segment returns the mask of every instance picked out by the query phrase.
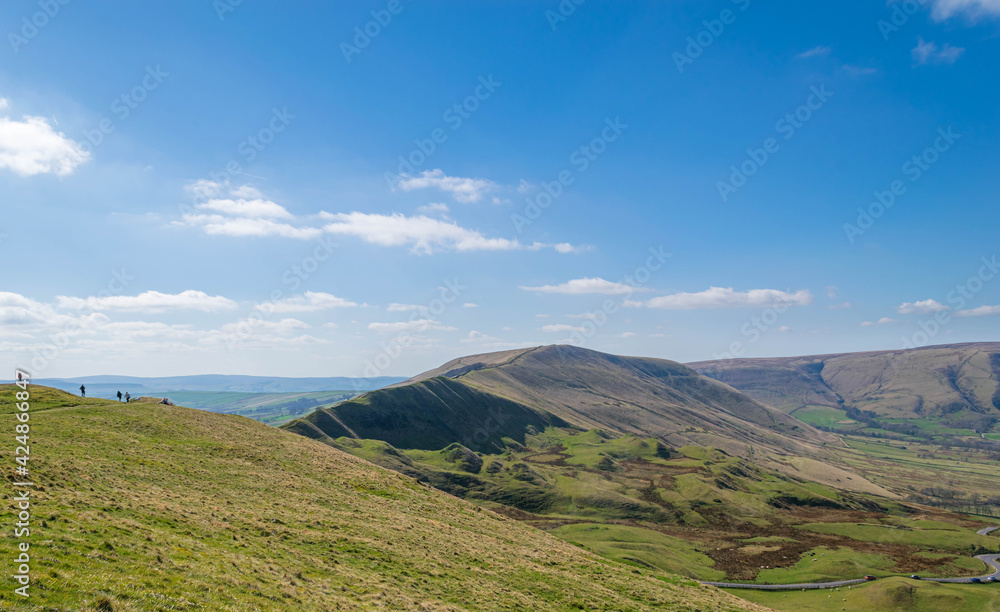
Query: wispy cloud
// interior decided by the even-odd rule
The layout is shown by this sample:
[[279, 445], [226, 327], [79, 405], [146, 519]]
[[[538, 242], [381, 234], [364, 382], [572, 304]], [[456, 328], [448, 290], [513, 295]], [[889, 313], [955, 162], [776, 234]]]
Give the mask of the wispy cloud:
[[956, 316], [961, 317], [970, 317], [989, 316], [1000, 315], [1000, 305], [985, 305], [972, 309], [959, 311], [955, 313]]
[[172, 310], [190, 310], [208, 312], [228, 311], [237, 308], [236, 302], [219, 295], [211, 296], [201, 291], [187, 290], [176, 294], [168, 294], [155, 291], [147, 291], [135, 296], [85, 297], [87, 298], [60, 296], [56, 297], [58, 307], [66, 309], [101, 311], [123, 311], [157, 313]]
[[934, 0], [932, 15], [936, 20], [944, 20], [949, 18], [958, 14], [964, 14], [974, 21], [987, 16], [996, 16], [1000, 15], [1000, 0]]
[[588, 277], [573, 280], [557, 285], [546, 285], [533, 287], [527, 286], [519, 286], [523, 290], [541, 293], [578, 295], [589, 294], [620, 295], [628, 295], [638, 290], [627, 284], [609, 281], [598, 277]]
[[443, 203], [431, 203], [426, 205], [420, 206], [417, 210], [418, 213], [427, 214], [438, 214], [445, 215], [449, 213], [450, 211], [449, 207]]
[[914, 61], [916, 65], [936, 64], [952, 64], [956, 62], [960, 56], [964, 53], [965, 49], [961, 47], [954, 47], [947, 43], [940, 47], [934, 42], [925, 42], [922, 38], [918, 38], [918, 44], [913, 49], [911, 53]]
[[293, 225], [294, 216], [284, 207], [265, 197], [256, 188], [247, 185], [235, 186], [202, 179], [185, 185], [185, 190], [201, 202], [195, 205], [195, 209], [206, 212], [188, 212], [182, 215], [181, 221], [173, 224], [199, 228], [206, 234], [236, 237], [268, 237], [273, 236], [303, 240], [315, 239], [323, 234], [319, 228]]
[[827, 46], [818, 46], [798, 54], [796, 57], [800, 59], [805, 59], [813, 57], [823, 57], [827, 56], [831, 52], [831, 48]]
[[704, 291], [695, 293], [680, 293], [652, 298], [644, 302], [630, 302], [626, 305], [634, 307], [643, 306], [651, 308], [683, 310], [756, 307], [793, 306], [802, 306], [812, 304], [814, 298], [809, 290], [790, 292], [771, 289], [758, 289], [741, 292], [729, 288], [712, 287]]
[[462, 227], [455, 223], [420, 215], [416, 216], [406, 216], [398, 213], [389, 215], [357, 212], [335, 214], [323, 212], [319, 216], [332, 222], [323, 227], [324, 231], [332, 234], [354, 236], [370, 244], [391, 247], [406, 246], [414, 253], [427, 254], [443, 251], [503, 251], [552, 249], [562, 253], [573, 253], [582, 249], [569, 244], [545, 244], [541, 243], [523, 244], [516, 239], [489, 238], [477, 231]]
[[373, 322], [368, 325], [368, 329], [381, 333], [421, 332], [433, 330], [440, 331], [456, 331], [456, 328], [445, 325], [439, 321], [430, 319], [418, 319], [420, 320], [395, 322]]
[[911, 314], [916, 313], [925, 314], [951, 310], [948, 306], [944, 305], [933, 299], [926, 300], [909, 303], [903, 303], [897, 307], [898, 314]]
[[895, 324], [899, 322], [894, 319], [888, 317], [884, 317], [874, 322], [870, 321], [866, 321], [861, 323], [861, 327], [869, 327], [879, 325]]
[[541, 331], [548, 333], [558, 333], [581, 332], [586, 331], [586, 328], [564, 324], [554, 324], [541, 327]]
[[402, 175], [396, 187], [404, 191], [409, 191], [428, 188], [435, 188], [451, 194], [459, 203], [474, 203], [480, 201], [486, 193], [498, 187], [496, 183], [487, 179], [456, 177], [448, 176], [440, 169], [423, 171], [419, 176]]
[[311, 227], [300, 227], [285, 223], [273, 221], [269, 219], [228, 217], [217, 215], [195, 214], [184, 214], [180, 224], [199, 228], [208, 235], [215, 235], [237, 237], [268, 237], [275, 236], [294, 239], [305, 240], [315, 239], [322, 235], [322, 230]]
[[302, 295], [289, 297], [270, 304], [269, 311], [278, 313], [301, 312], [314, 312], [336, 308], [351, 307], [359, 306], [357, 303], [323, 292], [306, 292]]

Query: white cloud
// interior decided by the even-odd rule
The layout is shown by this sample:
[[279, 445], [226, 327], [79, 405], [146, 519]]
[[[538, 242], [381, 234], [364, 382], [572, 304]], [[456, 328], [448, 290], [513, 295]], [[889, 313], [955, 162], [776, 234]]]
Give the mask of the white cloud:
[[937, 64], [953, 64], [964, 53], [965, 49], [961, 47], [954, 47], [947, 43], [942, 47], [938, 47], [937, 43], [933, 42], [925, 42], [922, 38], [918, 38], [918, 44], [911, 52], [914, 61], [916, 65]]
[[478, 304], [467, 302], [462, 305], [463, 308], [469, 309], [478, 308], [479, 306]]
[[269, 219], [225, 217], [220, 215], [192, 214], [184, 214], [180, 224], [188, 226], [201, 228], [206, 234], [236, 237], [264, 237], [275, 236], [303, 240], [315, 239], [322, 235], [322, 230], [310, 227], [297, 227], [286, 223], [276, 222]]
[[[0, 117], [0, 168], [7, 168], [20, 176], [29, 176], [48, 173], [63, 176], [71, 174], [76, 168], [90, 159], [91, 155], [81, 144], [70, 139], [60, 132], [56, 132], [44, 117], [24, 116], [21, 121], [13, 120], [8, 117]], [[4, 98], [2, 108], [6, 109], [9, 103]]]
[[924, 300], [912, 303], [904, 303], [897, 307], [898, 314], [911, 314], [916, 313], [925, 314], [944, 311], [951, 310], [948, 306], [942, 304], [933, 299]]
[[619, 337], [624, 338], [628, 338], [635, 337], [637, 334], [633, 332], [625, 332], [619, 335]]
[[638, 289], [626, 284], [613, 282], [597, 277], [588, 277], [586, 278], [574, 279], [560, 285], [547, 285], [535, 287], [522, 286], [518, 287], [523, 290], [541, 293], [578, 295], [587, 294], [622, 295], [634, 293]]
[[445, 203], [431, 203], [426, 205], [420, 206], [416, 211], [423, 214], [438, 214], [445, 215], [451, 211]]
[[881, 325], [894, 324], [899, 322], [894, 319], [888, 317], [884, 317], [875, 322], [869, 321], [862, 322], [861, 325], [863, 327], [868, 327], [872, 326]]
[[494, 342], [499, 341], [499, 338], [493, 337], [478, 331], [473, 330], [468, 333], [466, 338], [461, 339], [461, 342], [465, 343], [478, 342]]
[[272, 201], [258, 198], [259, 199], [212, 199], [195, 207], [199, 209], [208, 210], [239, 217], [260, 218], [272, 218], [291, 219], [292, 215], [282, 206]]
[[455, 177], [449, 177], [440, 169], [424, 171], [418, 176], [401, 175], [401, 179], [397, 186], [404, 191], [434, 187], [451, 194], [459, 203], [471, 203], [478, 202], [485, 193], [497, 187], [496, 183], [486, 179]]
[[828, 298], [833, 299], [837, 297], [838, 293], [838, 288], [835, 286], [829, 286], [826, 288], [827, 296]]
[[551, 325], [542, 326], [541, 331], [548, 333], [582, 332], [586, 331], [586, 328], [574, 326], [566, 324], [555, 324]]
[[947, 19], [959, 13], [963, 13], [973, 20], [977, 20], [982, 17], [990, 15], [995, 16], [1000, 15], [1000, 0], [935, 0], [932, 15], [937, 20], [942, 20]]
[[216, 312], [237, 309], [237, 303], [222, 296], [211, 296], [201, 291], [187, 290], [176, 294], [167, 294], [156, 291], [147, 291], [135, 296], [117, 296], [97, 297], [93, 296], [85, 298], [61, 296], [56, 297], [58, 307], [66, 309], [102, 311], [148, 312], [153, 313], [171, 310], [193, 310], [207, 312]]
[[1000, 305], [985, 305], [972, 309], [959, 311], [954, 314], [959, 317], [972, 317], [987, 316], [1000, 315]]
[[264, 197], [260, 190], [248, 185], [234, 186], [203, 179], [186, 184], [185, 189], [197, 200], [206, 200], [195, 205], [196, 209], [209, 213], [186, 213], [174, 224], [200, 228], [205, 234], [238, 237], [264, 237], [275, 236], [303, 240], [315, 239], [322, 235], [322, 230], [314, 227], [303, 227], [277, 220], [291, 221], [295, 217], [282, 206]]
[[9, 100], [6, 98], [0, 98], [0, 110], [7, 110], [9, 107]]
[[[755, 307], [790, 306], [810, 305], [813, 301], [813, 295], [807, 290], [800, 290], [793, 293], [771, 289], [757, 289], [739, 293], [731, 288], [712, 287], [707, 290], [695, 293], [681, 293], [656, 297], [646, 301], [643, 305], [649, 308], [671, 309], [678, 310]], [[638, 306], [637, 302], [628, 302], [625, 306]]]
[[420, 320], [396, 322], [373, 322], [368, 325], [368, 329], [381, 333], [422, 332], [431, 330], [442, 331], [455, 331], [456, 328], [447, 326], [436, 320], [428, 319], [420, 319]]
[[422, 310], [428, 308], [425, 306], [413, 304], [391, 303], [386, 309], [387, 311], [392, 312], [405, 312], [409, 311]]
[[489, 238], [477, 231], [465, 228], [453, 223], [421, 215], [409, 217], [398, 213], [390, 215], [357, 212], [333, 214], [321, 211], [320, 217], [333, 222], [323, 226], [325, 231], [333, 234], [355, 236], [368, 243], [383, 246], [409, 246], [412, 253], [427, 254], [442, 251], [457, 251], [462, 252], [481, 251], [530, 250], [552, 248], [562, 253], [576, 250], [572, 245], [555, 245], [536, 243], [525, 245], [515, 239]]
[[779, 328], [779, 332], [787, 332], [791, 331], [791, 328], [788, 326], [784, 325], [780, 327]]
[[289, 297], [263, 306], [271, 312], [281, 313], [298, 312], [315, 312], [335, 308], [359, 306], [358, 304], [328, 293], [307, 291], [302, 295]]
[[798, 54], [796, 57], [800, 59], [804, 59], [819, 56], [827, 56], [831, 52], [831, 48], [826, 46], [818, 46]]

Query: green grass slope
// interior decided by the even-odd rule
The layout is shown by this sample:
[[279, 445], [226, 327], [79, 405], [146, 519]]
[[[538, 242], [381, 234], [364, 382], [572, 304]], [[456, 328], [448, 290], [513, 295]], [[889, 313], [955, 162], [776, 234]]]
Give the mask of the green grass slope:
[[528, 429], [542, 430], [549, 426], [569, 425], [553, 415], [483, 391], [444, 377], [437, 377], [404, 386], [371, 392], [359, 398], [317, 411], [286, 426], [288, 430], [307, 436], [322, 439], [334, 439], [345, 436], [382, 440], [400, 448], [439, 450], [457, 441], [472, 450], [499, 451], [505, 447], [504, 437], [523, 443]]
[[[559, 610], [762, 610], [712, 588], [701, 587], [656, 570], [632, 568], [599, 558], [527, 526], [482, 509], [325, 445], [245, 418], [157, 404], [128, 404], [75, 397], [53, 389], [31, 387], [31, 470], [34, 483], [32, 544], [33, 598], [24, 603], [8, 588], [0, 590], [0, 607], [12, 610], [221, 610]], [[13, 431], [13, 386], [0, 387], [0, 421]], [[7, 480], [14, 480], [13, 442], [5, 450]], [[3, 508], [3, 523], [13, 522], [10, 506]]]

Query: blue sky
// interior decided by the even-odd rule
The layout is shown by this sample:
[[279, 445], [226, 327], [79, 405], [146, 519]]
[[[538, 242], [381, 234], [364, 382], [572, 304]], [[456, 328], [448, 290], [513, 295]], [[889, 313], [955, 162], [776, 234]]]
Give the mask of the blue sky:
[[8, 361], [42, 376], [226, 373], [299, 376], [411, 375], [463, 354], [566, 341], [609, 352], [680, 360], [825, 353], [996, 339], [1000, 300], [997, 241], [1000, 134], [996, 67], [1000, 52], [1000, 4], [994, 0], [814, 4], [737, 0], [628, 3], [587, 1], [424, 3], [414, 0], [337, 3], [196, 1], [137, 3], [11, 1], [0, 6], [0, 141], [1, 255], [8, 264], [0, 297], [0, 345]]

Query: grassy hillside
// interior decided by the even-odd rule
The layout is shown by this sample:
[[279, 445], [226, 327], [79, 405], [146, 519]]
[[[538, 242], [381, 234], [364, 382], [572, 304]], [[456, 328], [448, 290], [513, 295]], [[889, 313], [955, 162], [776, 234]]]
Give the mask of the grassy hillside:
[[327, 442], [356, 455], [414, 477], [443, 490], [507, 514], [608, 558], [705, 580], [756, 580], [777, 583], [855, 578], [868, 574], [883, 576], [920, 572], [928, 576], [978, 575], [983, 564], [967, 556], [995, 549], [998, 539], [974, 534], [986, 522], [927, 508], [904, 505], [890, 499], [840, 490], [766, 469], [719, 450], [690, 446], [672, 450], [653, 438], [613, 437], [596, 430], [584, 432], [551, 428], [497, 454], [476, 453], [456, 443], [438, 451], [396, 449], [385, 442], [344, 437]]
[[[584, 430], [598, 428], [612, 433], [657, 437], [675, 445], [694, 444], [725, 449], [732, 453], [748, 454], [750, 445], [798, 454], [838, 440], [673, 361], [619, 357], [570, 346], [551, 346], [461, 358], [403, 384], [364, 395], [290, 427], [305, 435], [319, 436], [317, 428], [333, 439], [352, 429], [361, 438], [381, 439], [403, 448], [439, 449], [455, 441], [479, 451], [482, 437], [522, 439], [528, 424], [538, 430], [549, 424], [563, 423]], [[419, 427], [420, 435], [405, 441], [397, 437], [409, 426]]]
[[324, 439], [346, 436], [383, 440], [397, 447], [437, 450], [457, 441], [474, 450], [500, 451], [506, 446], [504, 438], [522, 442], [526, 433], [553, 425], [569, 425], [552, 415], [443, 377], [437, 377], [408, 385], [371, 392], [355, 400], [344, 402], [330, 408], [318, 411], [288, 425], [288, 429], [302, 435]]
[[[95, 399], [82, 400], [51, 388], [31, 387], [31, 469], [36, 484], [32, 544], [35, 584], [30, 605], [14, 599], [10, 588], [0, 590], [1, 607], [13, 610], [306, 610], [357, 609], [490, 610], [522, 609], [689, 610], [739, 610], [760, 609], [714, 589], [701, 587], [656, 570], [634, 568], [598, 558], [550, 536], [312, 440], [275, 429], [246, 418], [156, 404], [127, 404]], [[13, 387], [0, 387], [0, 419], [13, 431]], [[5, 450], [8, 480], [13, 479], [12, 443]], [[11, 509], [4, 507], [2, 521], [11, 523]]]
[[692, 368], [734, 387], [761, 401], [790, 413], [809, 407], [851, 408], [862, 411], [871, 411], [881, 417], [910, 419], [929, 418], [958, 420], [972, 416], [1000, 417], [1000, 343], [975, 343], [929, 347], [917, 349], [789, 358], [744, 359], [693, 363]]

